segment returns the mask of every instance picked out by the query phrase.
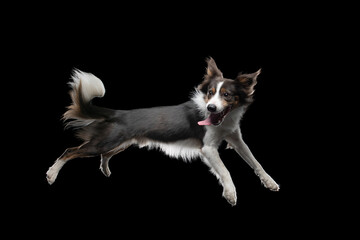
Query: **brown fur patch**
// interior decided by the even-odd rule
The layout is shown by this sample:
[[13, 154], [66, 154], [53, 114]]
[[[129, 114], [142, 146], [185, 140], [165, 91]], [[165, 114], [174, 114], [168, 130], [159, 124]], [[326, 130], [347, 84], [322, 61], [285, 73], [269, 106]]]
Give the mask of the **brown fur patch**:
[[236, 107], [239, 105], [239, 96], [235, 96], [234, 99], [234, 101], [233, 106]]
[[222, 99], [222, 104], [224, 108], [226, 108], [231, 105], [233, 105], [231, 103], [227, 101], [223, 98]]

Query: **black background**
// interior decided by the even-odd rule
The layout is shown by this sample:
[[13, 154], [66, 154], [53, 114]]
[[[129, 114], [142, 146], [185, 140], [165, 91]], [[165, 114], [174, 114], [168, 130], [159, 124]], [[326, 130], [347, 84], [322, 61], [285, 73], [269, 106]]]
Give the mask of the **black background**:
[[[187, 235], [195, 228], [202, 234], [229, 233], [233, 236], [240, 236], [250, 229], [271, 234], [288, 236], [285, 229], [293, 234], [306, 236], [313, 229], [320, 233], [335, 231], [319, 227], [319, 223], [332, 223], [335, 215], [345, 213], [333, 200], [339, 196], [346, 198], [349, 193], [343, 189], [334, 172], [330, 172], [336, 152], [328, 153], [332, 145], [322, 144], [332, 136], [321, 118], [329, 109], [326, 88], [331, 80], [322, 69], [333, 70], [334, 65], [339, 68], [340, 62], [335, 48], [330, 51], [325, 43], [335, 35], [343, 35], [345, 31], [329, 18], [334, 10], [288, 5], [285, 11], [273, 9], [261, 14], [256, 7], [182, 6], [165, 6], [163, 11], [152, 11], [156, 6], [121, 7], [91, 5], [91, 11], [66, 5], [62, 12], [54, 5], [39, 14], [35, 13], [9, 28], [7, 47], [10, 52], [7, 62], [11, 67], [6, 68], [15, 77], [12, 97], [6, 100], [17, 106], [11, 110], [21, 116], [6, 120], [17, 125], [10, 138], [12, 158], [19, 157], [3, 170], [11, 175], [5, 183], [11, 225], [26, 226], [34, 224], [28, 231], [38, 235], [49, 229], [60, 235], [124, 234], [129, 233], [139, 236], [143, 234], [166, 235], [166, 230], [170, 231], [170, 236]], [[238, 204], [232, 208], [221, 195], [223, 189], [206, 166], [198, 160], [188, 163], [167, 157], [159, 151], [133, 148], [117, 155], [110, 160], [111, 178], [106, 178], [99, 169], [100, 158], [77, 159], [65, 164], [53, 186], [48, 185], [45, 176], [47, 170], [66, 148], [81, 144], [69, 130], [64, 131], [61, 117], [70, 103], [68, 82], [73, 68], [93, 73], [103, 81], [106, 89], [105, 98], [93, 100], [96, 105], [117, 109], [128, 109], [178, 104], [188, 100], [191, 92], [202, 80], [206, 67], [205, 58], [212, 56], [226, 78], [235, 78], [240, 71], [247, 73], [262, 69], [255, 92], [255, 101], [242, 120], [242, 131], [245, 141], [264, 168], [280, 185], [280, 192], [272, 192], [262, 186], [250, 167], [233, 150], [225, 150], [222, 144], [219, 150], [221, 157], [230, 172], [237, 190]], [[327, 20], [318, 16], [321, 9]], [[332, 67], [324, 63], [331, 58]], [[14, 103], [25, 97], [20, 103]]]

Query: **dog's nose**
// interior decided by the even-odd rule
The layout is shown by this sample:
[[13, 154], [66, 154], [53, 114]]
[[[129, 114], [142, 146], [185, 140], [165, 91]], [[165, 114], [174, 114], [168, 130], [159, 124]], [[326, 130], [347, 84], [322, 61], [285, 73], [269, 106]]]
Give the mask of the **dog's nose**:
[[209, 104], [207, 107], [208, 111], [213, 112], [217, 111], [216, 110], [216, 106], [213, 104]]

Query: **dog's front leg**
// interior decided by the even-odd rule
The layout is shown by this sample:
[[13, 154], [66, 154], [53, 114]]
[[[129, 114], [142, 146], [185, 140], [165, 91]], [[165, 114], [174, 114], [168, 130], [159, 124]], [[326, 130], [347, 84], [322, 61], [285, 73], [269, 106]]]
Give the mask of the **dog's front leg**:
[[256, 175], [258, 176], [265, 187], [273, 191], [277, 191], [280, 189], [278, 184], [267, 174], [260, 164], [255, 158], [251, 152], [249, 148], [243, 140], [241, 134], [240, 129], [236, 129], [238, 130], [236, 131], [224, 139], [235, 149], [235, 150], [250, 166], [250, 167], [254, 169]]
[[223, 163], [216, 148], [211, 146], [206, 146], [206, 145], [201, 149], [205, 163], [210, 167], [212, 172], [219, 178], [219, 180], [223, 187], [223, 195], [226, 199], [232, 206], [236, 205], [237, 198], [236, 194], [236, 190], [229, 172]]

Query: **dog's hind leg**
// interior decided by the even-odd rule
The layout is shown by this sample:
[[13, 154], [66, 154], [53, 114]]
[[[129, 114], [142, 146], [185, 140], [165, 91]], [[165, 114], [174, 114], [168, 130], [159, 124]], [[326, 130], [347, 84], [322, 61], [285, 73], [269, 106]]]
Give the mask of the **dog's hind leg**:
[[101, 160], [100, 169], [105, 176], [110, 177], [111, 173], [111, 171], [110, 171], [108, 163], [111, 158], [114, 155], [112, 154], [102, 154], [101, 156]]
[[116, 148], [104, 154], [101, 154], [101, 160], [100, 169], [103, 173], [105, 176], [109, 177], [111, 174], [111, 172], [109, 168], [109, 161], [111, 158], [113, 156], [127, 149], [131, 144], [132, 143], [125, 142]]
[[55, 162], [49, 169], [46, 174], [46, 177], [49, 184], [53, 184], [55, 181], [59, 172], [66, 162], [72, 159], [77, 158], [90, 157], [100, 155], [102, 151], [90, 142], [86, 142], [78, 147], [74, 147], [66, 149], [65, 151]]
[[74, 148], [69, 148], [65, 150], [65, 151], [55, 162], [48, 170], [46, 174], [46, 176], [47, 180], [50, 185], [53, 184], [56, 179], [59, 172], [63, 166], [67, 161], [72, 159], [76, 157], [73, 153], [77, 152], [77, 150], [81, 147], [72, 147]]

